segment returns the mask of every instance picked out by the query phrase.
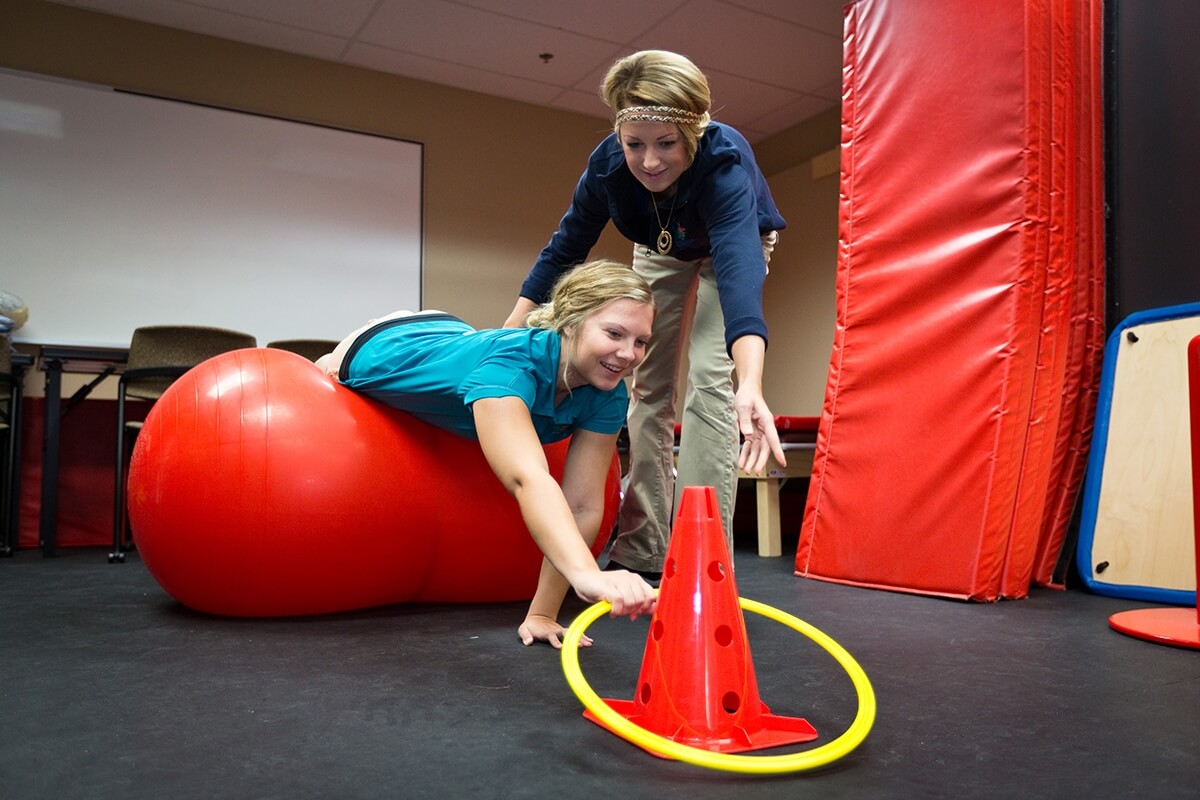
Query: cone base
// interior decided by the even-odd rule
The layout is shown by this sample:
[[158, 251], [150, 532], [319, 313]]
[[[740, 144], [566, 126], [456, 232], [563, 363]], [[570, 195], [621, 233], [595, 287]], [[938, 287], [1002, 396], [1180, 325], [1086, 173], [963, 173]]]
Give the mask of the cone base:
[[[817, 738], [817, 730], [803, 718], [781, 716], [768, 713], [766, 706], [762, 706], [762, 713], [754, 730], [748, 730], [743, 727], [736, 728], [736, 735], [725, 737], [715, 735], [703, 736], [678, 729], [673, 731], [654, 730], [636, 702], [631, 700], [605, 699], [606, 703], [615, 711], [628, 720], [653, 733], [681, 744], [712, 752], [727, 753], [744, 752], [811, 741]], [[584, 711], [584, 717], [614, 733], [609, 727], [599, 720], [589, 711]], [[661, 758], [673, 760], [637, 742], [633, 742], [651, 754]]]
[[1196, 649], [1200, 649], [1200, 626], [1197, 609], [1191, 608], [1151, 608], [1120, 612], [1112, 615], [1109, 620], [1110, 626], [1122, 633], [1156, 643]]

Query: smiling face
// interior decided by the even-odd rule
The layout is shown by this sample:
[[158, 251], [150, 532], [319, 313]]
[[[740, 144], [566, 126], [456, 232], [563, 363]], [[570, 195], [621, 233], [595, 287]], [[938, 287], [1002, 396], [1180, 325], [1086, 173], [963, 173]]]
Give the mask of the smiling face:
[[654, 315], [653, 309], [649, 304], [626, 298], [619, 298], [604, 305], [585, 319], [581, 325], [564, 331], [564, 357], [569, 359], [565, 372], [567, 384], [563, 385], [561, 379], [559, 389], [574, 388], [588, 384], [605, 391], [612, 389], [644, 359]]
[[691, 158], [677, 125], [672, 123], [641, 121], [622, 122], [618, 135], [628, 167], [637, 180], [650, 191], [656, 193], [662, 192], [672, 186], [690, 165]]

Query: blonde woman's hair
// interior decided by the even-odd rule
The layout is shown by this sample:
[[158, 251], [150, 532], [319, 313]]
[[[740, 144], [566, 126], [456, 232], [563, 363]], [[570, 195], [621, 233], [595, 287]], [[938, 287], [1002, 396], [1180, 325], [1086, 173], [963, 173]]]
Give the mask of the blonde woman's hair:
[[[625, 108], [647, 106], [681, 111], [694, 121], [676, 123], [690, 158], [694, 158], [701, 138], [710, 121], [711, 96], [706, 76], [686, 57], [673, 52], [647, 49], [619, 59], [610, 68], [601, 85], [600, 94], [604, 101], [616, 114]], [[613, 129], [619, 133], [620, 123], [616, 122]]]
[[596, 260], [576, 267], [564, 274], [555, 285], [550, 301], [531, 311], [525, 319], [525, 326], [553, 330], [561, 333], [567, 328], [578, 328], [590, 315], [614, 300], [629, 299], [649, 305], [653, 310], [656, 306], [649, 284], [627, 264], [609, 260]]

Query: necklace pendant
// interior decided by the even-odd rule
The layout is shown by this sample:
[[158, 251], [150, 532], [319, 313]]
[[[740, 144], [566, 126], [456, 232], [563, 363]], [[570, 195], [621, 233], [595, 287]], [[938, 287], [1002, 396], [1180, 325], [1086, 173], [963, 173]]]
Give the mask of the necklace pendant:
[[656, 240], [656, 247], [659, 254], [666, 255], [670, 252], [673, 242], [673, 237], [666, 229], [662, 229]]

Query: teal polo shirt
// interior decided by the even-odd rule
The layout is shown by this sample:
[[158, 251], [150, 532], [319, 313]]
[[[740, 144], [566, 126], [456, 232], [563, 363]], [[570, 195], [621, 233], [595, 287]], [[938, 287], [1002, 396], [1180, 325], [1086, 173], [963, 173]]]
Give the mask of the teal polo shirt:
[[554, 400], [561, 344], [558, 332], [533, 328], [476, 330], [450, 314], [425, 314], [382, 321], [359, 336], [345, 355], [339, 379], [347, 387], [465, 438], [478, 440], [471, 405], [481, 398], [517, 396], [525, 403], [540, 441], [544, 444], [562, 440], [578, 428], [605, 434], [618, 433], [625, 421], [629, 395], [623, 382], [608, 392], [589, 385], [575, 389], [555, 407]]

